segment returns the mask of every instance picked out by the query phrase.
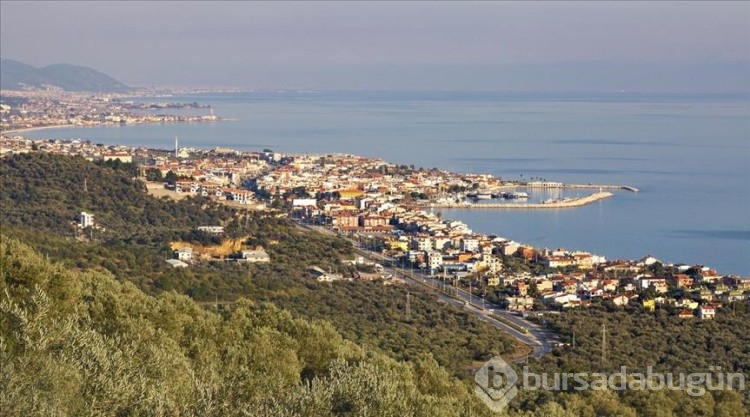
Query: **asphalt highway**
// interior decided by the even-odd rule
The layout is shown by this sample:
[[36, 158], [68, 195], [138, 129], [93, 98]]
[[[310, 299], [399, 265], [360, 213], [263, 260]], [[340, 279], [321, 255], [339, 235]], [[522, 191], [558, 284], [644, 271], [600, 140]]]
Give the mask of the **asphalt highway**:
[[[540, 357], [550, 352], [552, 348], [550, 340], [551, 336], [547, 331], [534, 323], [512, 314], [491, 303], [486, 302], [464, 290], [446, 284], [440, 277], [431, 276], [415, 270], [395, 267], [396, 261], [381, 254], [361, 248], [357, 242], [343, 235], [338, 235], [350, 241], [354, 245], [356, 254], [383, 266], [385, 273], [401, 279], [413, 285], [421, 285], [433, 289], [440, 300], [455, 306], [466, 309], [482, 320], [505, 332], [523, 343], [532, 347], [532, 352], [527, 356], [534, 357]], [[329, 229], [319, 226], [300, 224], [301, 228], [331, 235], [337, 234]], [[526, 356], [514, 360], [518, 362], [526, 361]], [[511, 322], [514, 326], [507, 324], [502, 321]], [[501, 317], [503, 321], [498, 320], [494, 316]], [[526, 331], [518, 331], [519, 327]]]

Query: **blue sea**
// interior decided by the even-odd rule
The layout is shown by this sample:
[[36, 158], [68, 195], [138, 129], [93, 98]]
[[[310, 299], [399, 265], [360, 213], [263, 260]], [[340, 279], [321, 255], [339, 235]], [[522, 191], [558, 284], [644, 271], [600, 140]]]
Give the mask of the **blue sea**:
[[215, 123], [175, 124], [53, 129], [28, 133], [28, 137], [69, 139], [80, 138], [108, 144], [142, 145], [171, 149], [177, 135], [181, 146], [208, 148], [219, 146], [245, 150], [271, 149], [283, 153], [351, 153], [383, 158], [396, 163], [465, 172], [488, 173], [507, 179], [543, 179], [560, 182], [622, 184], [638, 187], [641, 192], [616, 191], [615, 197], [581, 208], [537, 211], [441, 210], [444, 217], [465, 220], [475, 231], [494, 234], [541, 247], [588, 250], [612, 258], [638, 258], [651, 254], [664, 262], [708, 265], [721, 273], [750, 274], [750, 94], [699, 95], [671, 95], [626, 93], [582, 94], [418, 92], [257, 92], [185, 95], [155, 101], [196, 101], [212, 105], [217, 115], [230, 120]]

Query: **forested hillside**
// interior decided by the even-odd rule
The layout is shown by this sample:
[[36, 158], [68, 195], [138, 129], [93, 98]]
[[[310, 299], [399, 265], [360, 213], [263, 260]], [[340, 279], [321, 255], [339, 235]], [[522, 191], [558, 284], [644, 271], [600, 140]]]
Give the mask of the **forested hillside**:
[[75, 232], [75, 218], [82, 211], [93, 213], [97, 223], [106, 230], [96, 232], [96, 236], [104, 239], [117, 238], [122, 239], [141, 238], [193, 228], [203, 225], [220, 224], [232, 219], [233, 211], [224, 205], [212, 204], [206, 199], [192, 198], [175, 202], [149, 197], [143, 183], [132, 179], [135, 169], [130, 164], [108, 163], [93, 163], [78, 157], [65, 157], [44, 153], [31, 153], [4, 158], [0, 168], [0, 202], [3, 207], [0, 219], [6, 225], [28, 226], [49, 231], [62, 236], [72, 236]]
[[[588, 310], [574, 311], [548, 319], [550, 326], [563, 339], [572, 344], [575, 335], [575, 346], [567, 349], [565, 365], [573, 369], [596, 365], [597, 369], [611, 371], [623, 366], [644, 370], [649, 365], [655, 369], [689, 373], [707, 369], [711, 366], [718, 367], [728, 372], [743, 372], [750, 383], [750, 314], [742, 310], [734, 312], [732, 307], [726, 307], [712, 320], [680, 319], [662, 310], [652, 313], [639, 308], [619, 309], [609, 312], [603, 309], [592, 308]], [[602, 363], [602, 334], [606, 334], [606, 357]]]
[[106, 273], [77, 273], [46, 261], [20, 242], [2, 236], [0, 267], [0, 414], [9, 416], [54, 415], [168, 415], [202, 416], [263, 415], [287, 416], [366, 415], [399, 416], [464, 416], [474, 400], [464, 385], [452, 379], [428, 356], [422, 356], [402, 364], [380, 353], [345, 341], [329, 323], [300, 320], [271, 305], [242, 301], [220, 314], [205, 310], [187, 297], [169, 293], [156, 297], [147, 296], [130, 283], [119, 283]]
[[[523, 349], [515, 340], [466, 312], [437, 302], [435, 297], [418, 289], [411, 289], [411, 315], [405, 315], [406, 288], [366, 282], [317, 283], [309, 274], [308, 268], [314, 265], [352, 277], [356, 271], [341, 260], [354, 257], [351, 245], [342, 239], [302, 230], [289, 220], [260, 212], [245, 212], [204, 199], [188, 198], [176, 202], [149, 196], [140, 182], [131, 179], [132, 171], [128, 166], [95, 164], [83, 159], [43, 154], [28, 154], [6, 159], [0, 168], [0, 201], [10, 209], [2, 213], [3, 232], [29, 244], [41, 253], [71, 268], [83, 271], [104, 271], [123, 281], [132, 282], [145, 292], [154, 295], [170, 292], [185, 294], [211, 308], [218, 302], [222, 307], [242, 297], [258, 302], [270, 302], [293, 313], [297, 317], [329, 320], [349, 341], [380, 351], [398, 360], [408, 360], [430, 354], [453, 375], [466, 376], [470, 364], [499, 354], [510, 356]], [[169, 242], [174, 239], [189, 241], [216, 239], [196, 232], [196, 226], [221, 223], [231, 236], [249, 236], [248, 245], [266, 248], [272, 263], [248, 265], [220, 262], [201, 263], [186, 269], [169, 267], [163, 260], [170, 253]], [[82, 235], [70, 221], [81, 210], [91, 211], [107, 230]], [[86, 191], [79, 187], [86, 178]]]
[[[744, 390], [706, 391], [704, 395], [692, 396], [685, 390], [639, 390], [609, 391], [603, 396], [601, 392], [557, 393], [554, 400], [572, 408], [581, 407], [580, 415], [603, 415], [593, 412], [591, 407], [605, 396], [612, 394], [605, 409], [617, 411], [612, 415], [627, 415], [651, 417], [670, 416], [748, 416], [750, 408], [750, 342], [750, 314], [742, 309], [725, 308], [714, 320], [680, 319], [659, 310], [654, 314], [641, 308], [616, 309], [611, 311], [603, 307], [594, 307], [587, 309], [570, 311], [560, 315], [547, 316], [542, 322], [556, 333], [567, 345], [540, 359], [529, 364], [530, 371], [552, 375], [561, 372], [572, 374], [583, 372], [589, 374], [600, 372], [610, 375], [620, 372], [623, 365], [629, 374], [647, 373], [649, 365], [655, 373], [671, 374], [678, 379], [679, 374], [714, 373], [714, 382], [718, 380], [717, 373], [742, 373], [746, 382]], [[531, 409], [545, 394], [527, 391], [522, 393], [511, 406], [515, 409]]]
[[[495, 416], [473, 394], [473, 370], [483, 361], [498, 354], [506, 358], [518, 352], [518, 342], [466, 312], [439, 303], [433, 295], [416, 288], [363, 281], [318, 283], [306, 271], [312, 264], [353, 277], [354, 269], [341, 261], [353, 257], [351, 244], [341, 239], [301, 230], [290, 220], [263, 213], [246, 213], [202, 199], [187, 199], [177, 202], [150, 197], [127, 165], [98, 165], [79, 158], [35, 154], [5, 158], [0, 165], [1, 238], [0, 255], [0, 415], [88, 415], [433, 416]], [[635, 308], [629, 310], [594, 308], [547, 317], [543, 323], [569, 344], [527, 364], [533, 372], [610, 372], [624, 365], [640, 371], [647, 366], [670, 372], [704, 372], [710, 366], [747, 375], [750, 361], [749, 312], [729, 305], [714, 321], [683, 320]], [[558, 416], [739, 417], [748, 415], [748, 392], [724, 391], [691, 397], [683, 391], [520, 391], [507, 410], [511, 416]], [[169, 268], [164, 261], [171, 240], [210, 243], [217, 238], [196, 232], [196, 226], [221, 223], [231, 236], [243, 236], [249, 245], [265, 247], [272, 260], [269, 264], [244, 265], [225, 262], [203, 262], [184, 269]], [[81, 210], [92, 211], [106, 230], [79, 231], [69, 222]], [[410, 315], [405, 310], [406, 292], [410, 292]]]

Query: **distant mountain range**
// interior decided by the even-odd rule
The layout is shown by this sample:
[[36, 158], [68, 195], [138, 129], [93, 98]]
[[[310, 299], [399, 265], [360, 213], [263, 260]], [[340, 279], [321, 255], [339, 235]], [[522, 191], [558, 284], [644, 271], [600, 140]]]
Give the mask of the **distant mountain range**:
[[47, 86], [55, 86], [67, 91], [116, 92], [126, 92], [133, 89], [121, 83], [108, 75], [87, 67], [68, 64], [55, 64], [39, 68], [17, 61], [9, 59], [0, 59], [0, 88], [6, 90], [15, 90], [30, 87], [41, 88]]

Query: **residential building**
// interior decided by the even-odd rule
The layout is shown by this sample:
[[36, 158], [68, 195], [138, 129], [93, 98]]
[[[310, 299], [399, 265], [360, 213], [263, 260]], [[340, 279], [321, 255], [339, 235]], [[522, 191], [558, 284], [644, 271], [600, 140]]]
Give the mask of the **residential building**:
[[428, 251], [433, 250], [431, 237], [427, 236], [416, 236], [412, 238], [412, 249], [420, 251]]
[[517, 251], [516, 254], [530, 262], [532, 260], [538, 255], [536, 251], [533, 247], [529, 246], [520, 246]]
[[426, 252], [427, 258], [427, 263], [429, 270], [430, 274], [431, 274], [438, 270], [443, 264], [443, 254], [438, 251], [431, 251]]
[[460, 247], [461, 251], [466, 252], [477, 252], [479, 249], [479, 240], [475, 238], [464, 238], [462, 239], [461, 240]]
[[508, 305], [508, 310], [532, 310], [534, 302], [534, 297], [520, 296], [522, 297], [507, 297]]
[[341, 279], [343, 277], [339, 274], [331, 274], [316, 266], [308, 267], [308, 270], [318, 282], [330, 282]]
[[363, 228], [367, 229], [378, 228], [383, 228], [389, 226], [389, 220], [385, 217], [377, 215], [371, 214], [363, 215], [358, 217], [358, 225]]
[[693, 318], [694, 316], [692, 310], [682, 310], [678, 313], [678, 317], [682, 319]]
[[357, 214], [349, 212], [342, 212], [332, 217], [332, 225], [341, 229], [346, 229], [357, 228], [359, 224], [359, 218]]
[[78, 225], [80, 228], [93, 227], [95, 223], [94, 222], [94, 215], [86, 212], [81, 212], [79, 215], [79, 221]]
[[572, 257], [564, 256], [548, 256], [543, 261], [544, 265], [551, 268], [575, 266], [576, 264], [576, 259]]
[[192, 260], [193, 254], [193, 249], [190, 247], [184, 247], [174, 251], [174, 254], [175, 258], [181, 261], [185, 262], [189, 262]]
[[452, 247], [451, 242], [453, 241], [449, 238], [445, 236], [435, 236], [432, 238], [433, 242], [433, 248], [436, 250], [446, 250], [451, 248]]
[[224, 227], [222, 226], [200, 226], [199, 225], [198, 230], [211, 234], [214, 234], [219, 235], [224, 233]]
[[709, 304], [699, 307], [698, 312], [698, 317], [703, 320], [712, 319], [715, 317], [716, 313], [716, 308], [712, 305], [707, 305]]
[[496, 276], [490, 276], [492, 277], [488, 277], [486, 281], [487, 282], [487, 286], [498, 286], [500, 283], [500, 277]]
[[238, 262], [261, 263], [265, 263], [270, 262], [270, 257], [265, 250], [244, 250], [239, 252], [237, 260]]
[[253, 194], [251, 191], [238, 189], [228, 188], [224, 188], [223, 191], [225, 196], [227, 200], [235, 202], [239, 204], [249, 204], [253, 202]]
[[520, 248], [520, 244], [516, 243], [517, 242], [510, 241], [502, 245], [501, 250], [502, 254], [506, 256], [510, 256], [515, 254], [518, 250]]
[[630, 301], [628, 297], [624, 295], [620, 295], [613, 298], [612, 301], [616, 306], [623, 306], [627, 305]]
[[675, 301], [674, 304], [675, 307], [688, 309], [692, 311], [698, 308], [699, 303], [696, 301], [691, 300], [686, 298], [687, 299], [683, 299]]
[[131, 155], [124, 153], [119, 153], [117, 154], [104, 155], [103, 157], [104, 161], [117, 160], [118, 160], [123, 163], [132, 163], [132, 155]]
[[693, 278], [690, 276], [686, 274], [675, 274], [673, 278], [674, 280], [675, 285], [679, 288], [688, 288], [692, 286], [693, 284]]

